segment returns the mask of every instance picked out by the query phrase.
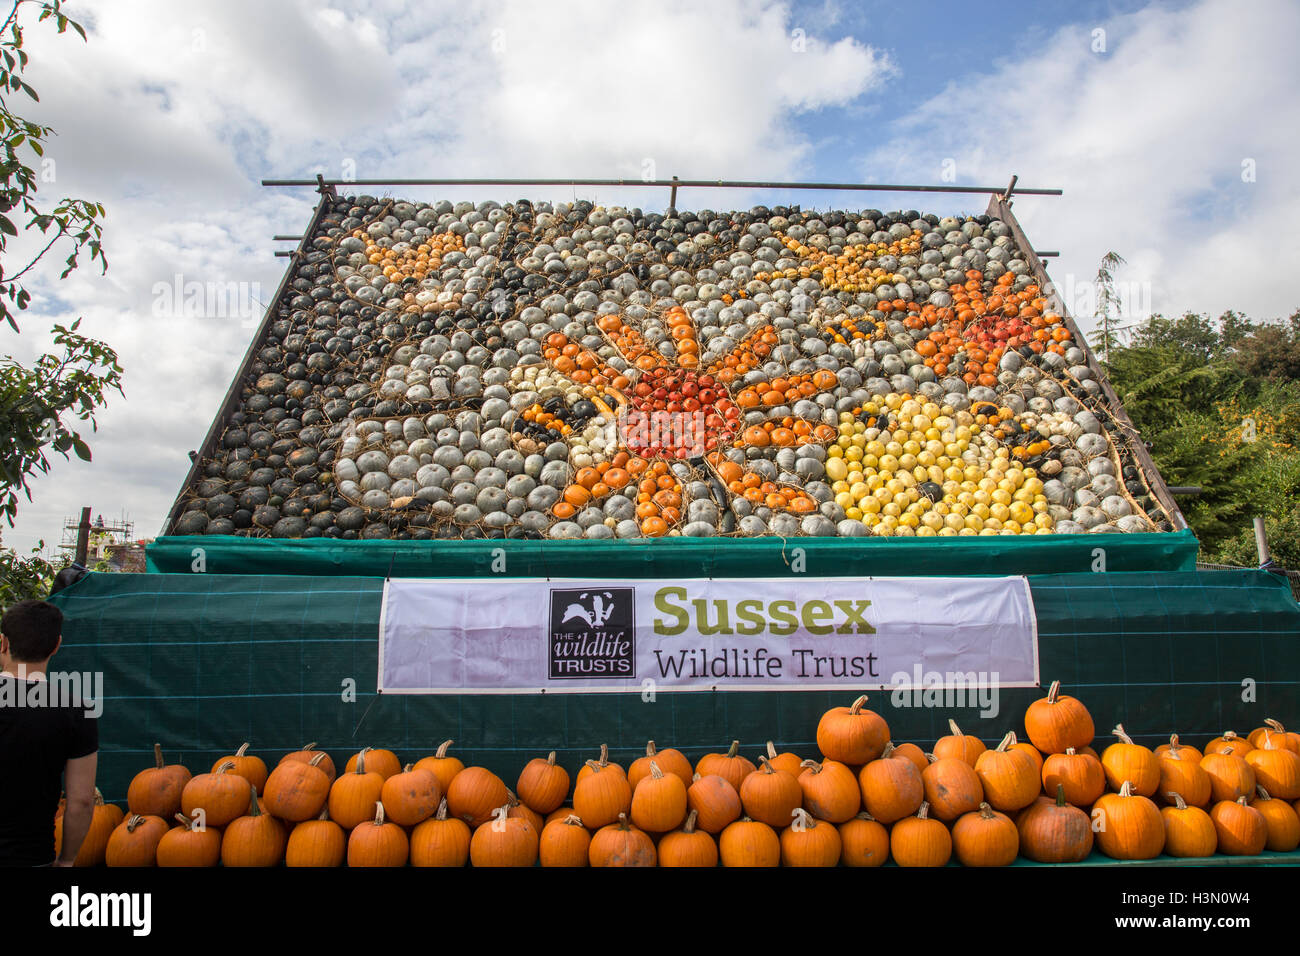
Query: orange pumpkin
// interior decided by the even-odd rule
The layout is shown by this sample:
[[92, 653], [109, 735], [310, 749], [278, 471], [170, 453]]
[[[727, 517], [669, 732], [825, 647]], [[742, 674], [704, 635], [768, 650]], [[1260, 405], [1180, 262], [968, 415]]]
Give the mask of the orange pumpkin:
[[739, 792], [741, 785], [746, 777], [757, 769], [754, 763], [738, 753], [740, 744], [739, 740], [733, 740], [727, 752], [708, 754], [701, 758], [695, 768], [695, 773], [702, 777], [714, 775], [723, 777]]
[[888, 832], [885, 827], [875, 820], [867, 812], [861, 812], [853, 819], [845, 822], [839, 826], [842, 845], [841, 863], [847, 867], [874, 867], [883, 865], [889, 858], [890, 841]]
[[182, 765], [165, 765], [160, 743], [155, 743], [154, 750], [156, 765], [137, 774], [132, 780], [127, 793], [128, 812], [133, 815], [154, 816], [168, 821], [180, 811], [183, 790], [191, 778], [190, 771]]
[[794, 819], [790, 826], [780, 832], [781, 862], [783, 866], [796, 867], [834, 867], [838, 865], [842, 850], [842, 840], [836, 827], [827, 821], [814, 819], [801, 807], [793, 811]]
[[626, 813], [620, 812], [615, 822], [602, 827], [592, 836], [588, 854], [591, 867], [654, 867], [657, 863], [657, 853], [653, 842], [647, 834], [630, 823]]
[[945, 865], [952, 856], [952, 838], [946, 826], [941, 822], [928, 816], [929, 804], [923, 802], [915, 815], [904, 818], [895, 823], [890, 834], [890, 853], [898, 866], [911, 867], [936, 867]]
[[936, 742], [933, 752], [938, 759], [958, 758], [974, 768], [978, 757], [988, 748], [979, 738], [963, 733], [953, 719], [949, 719], [950, 734], [941, 738]]
[[1030, 741], [1043, 754], [1062, 753], [1070, 747], [1080, 750], [1090, 744], [1095, 734], [1095, 727], [1091, 716], [1086, 707], [1075, 698], [1060, 694], [1060, 681], [1054, 681], [1051, 685], [1047, 696], [1031, 704], [1025, 715], [1025, 726]]
[[585, 867], [589, 865], [589, 854], [591, 835], [582, 824], [580, 818], [573, 814], [569, 814], [562, 820], [554, 820], [546, 824], [540, 836], [539, 845], [539, 856], [541, 867]]
[[704, 831], [696, 829], [697, 811], [691, 810], [682, 828], [662, 836], [657, 848], [659, 866], [672, 868], [693, 867], [713, 868], [717, 866], [719, 857], [717, 844], [712, 836]]
[[413, 829], [410, 836], [409, 863], [415, 867], [460, 867], [465, 865], [469, 858], [471, 839], [470, 827], [463, 820], [449, 816], [447, 802], [445, 796], [433, 817], [422, 822]]
[[515, 789], [521, 801], [533, 810], [543, 815], [551, 813], [563, 804], [569, 789], [569, 775], [564, 769], [556, 764], [556, 753], [552, 750], [546, 758], [535, 758], [529, 761], [521, 772]]
[[866, 764], [880, 755], [891, 738], [886, 720], [864, 706], [869, 698], [863, 694], [847, 707], [835, 707], [825, 713], [820, 720], [816, 732], [817, 745], [824, 756], [852, 766]]
[[439, 781], [440, 791], [445, 795], [451, 783], [455, 776], [464, 769], [464, 763], [455, 757], [448, 756], [447, 750], [455, 742], [449, 739], [442, 742], [438, 747], [433, 755], [423, 758], [415, 763], [415, 769], [429, 769]]
[[338, 867], [343, 864], [346, 853], [347, 837], [342, 828], [328, 817], [328, 811], [323, 811], [318, 819], [299, 822], [293, 828], [288, 837], [285, 854], [285, 866], [294, 868], [305, 867]]
[[780, 841], [776, 831], [766, 824], [743, 816], [726, 827], [719, 838], [719, 854], [723, 866], [740, 868], [759, 867], [774, 867], [779, 865], [781, 853]]

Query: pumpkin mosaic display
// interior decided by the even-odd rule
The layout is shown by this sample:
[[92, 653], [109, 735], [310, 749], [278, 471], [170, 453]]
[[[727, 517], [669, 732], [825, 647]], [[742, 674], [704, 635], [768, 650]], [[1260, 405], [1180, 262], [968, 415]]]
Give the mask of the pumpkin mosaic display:
[[1171, 530], [1172, 524], [1138, 464], [1133, 436], [1118, 424], [1088, 354], [1053, 307], [1007, 222], [985, 215], [957, 218], [907, 211], [809, 211], [795, 207], [655, 212], [586, 203], [416, 202], [329, 196], [236, 387], [236, 401], [179, 500], [169, 532], [304, 538], [625, 538], [673, 536], [938, 536]]

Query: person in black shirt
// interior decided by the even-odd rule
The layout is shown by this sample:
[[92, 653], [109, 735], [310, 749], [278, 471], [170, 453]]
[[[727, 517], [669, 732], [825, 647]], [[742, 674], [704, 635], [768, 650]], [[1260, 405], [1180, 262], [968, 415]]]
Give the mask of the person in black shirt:
[[[43, 601], [27, 600], [15, 603], [0, 617], [0, 767], [7, 768], [0, 789], [0, 866], [71, 866], [90, 827], [93, 810], [98, 741], [96, 718], [87, 715], [87, 702], [62, 700], [47, 678], [48, 662], [60, 646], [63, 617], [59, 609]], [[61, 777], [66, 794], [61, 851], [55, 859], [53, 825], [59, 799]]]

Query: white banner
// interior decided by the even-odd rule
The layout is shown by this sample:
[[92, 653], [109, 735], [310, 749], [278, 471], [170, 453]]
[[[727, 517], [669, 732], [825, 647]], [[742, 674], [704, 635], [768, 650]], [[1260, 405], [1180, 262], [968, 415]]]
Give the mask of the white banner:
[[731, 690], [781, 690], [949, 687], [1021, 687], [1038, 685], [1037, 628], [1027, 578], [823, 578], [794, 576], [778, 579], [594, 580], [490, 579], [393, 579], [386, 583], [381, 616], [378, 687], [383, 693], [564, 693]]

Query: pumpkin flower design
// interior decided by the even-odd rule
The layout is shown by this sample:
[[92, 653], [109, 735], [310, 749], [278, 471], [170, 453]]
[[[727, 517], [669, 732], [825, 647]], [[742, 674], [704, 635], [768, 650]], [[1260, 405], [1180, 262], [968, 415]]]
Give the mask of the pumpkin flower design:
[[[1079, 532], [1101, 525], [1143, 531], [1153, 524], [1119, 479], [1134, 480], [1106, 430], [1096, 382], [1003, 225], [941, 220], [929, 231], [891, 218], [888, 231], [834, 238], [794, 222], [753, 244], [705, 242], [688, 270], [680, 252], [627, 263], [587, 243], [579, 250], [552, 217], [513, 249], [496, 287], [448, 283], [439, 296], [483, 295], [434, 305], [455, 311], [476, 304], [491, 312], [496, 345], [482, 346], [464, 330], [409, 340], [389, 352], [374, 378], [377, 397], [399, 412], [419, 408], [421, 416], [349, 420], [332, 476], [342, 497], [366, 514], [345, 515], [355, 529], [384, 513], [407, 510], [412, 525], [469, 537], [499, 534], [562, 538], [740, 535], [940, 536]], [[437, 232], [416, 246], [376, 239], [365, 246], [366, 259], [392, 281], [420, 280], [472, 253], [456, 232]], [[521, 281], [531, 294], [519, 302], [508, 290]]]

